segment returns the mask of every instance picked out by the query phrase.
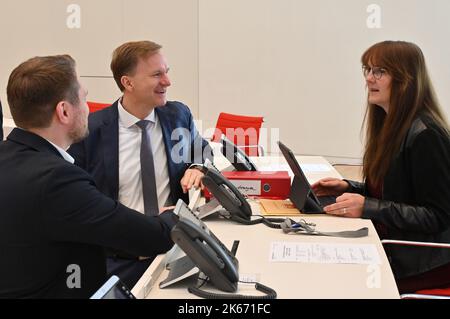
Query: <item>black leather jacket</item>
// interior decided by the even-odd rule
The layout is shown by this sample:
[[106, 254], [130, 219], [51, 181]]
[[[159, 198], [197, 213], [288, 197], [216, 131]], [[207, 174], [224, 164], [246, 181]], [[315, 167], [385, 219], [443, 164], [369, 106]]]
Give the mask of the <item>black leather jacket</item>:
[[[450, 243], [450, 140], [449, 135], [426, 118], [421, 118], [414, 121], [396, 157], [393, 161], [384, 179], [381, 200], [371, 198], [365, 184], [349, 181], [351, 187], [350, 191], [367, 196], [365, 200], [362, 217], [386, 225], [390, 239], [431, 242]], [[401, 278], [419, 274], [450, 262], [450, 249], [418, 247], [391, 245], [387, 251], [395, 276]]]

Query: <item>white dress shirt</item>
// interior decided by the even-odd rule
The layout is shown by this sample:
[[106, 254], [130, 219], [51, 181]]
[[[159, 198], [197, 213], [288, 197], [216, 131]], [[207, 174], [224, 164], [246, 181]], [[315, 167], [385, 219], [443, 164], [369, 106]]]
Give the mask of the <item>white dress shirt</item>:
[[[119, 119], [118, 123], [119, 127], [119, 192], [118, 197], [120, 202], [126, 206], [144, 214], [144, 202], [143, 198], [140, 159], [141, 139], [141, 129], [135, 124], [141, 120], [129, 113], [123, 107], [120, 100], [118, 104], [118, 109]], [[168, 202], [170, 193], [170, 182], [168, 170], [168, 164], [161, 126], [158, 119], [153, 109], [151, 114], [144, 119], [151, 122], [148, 127], [154, 162], [158, 203], [159, 208], [173, 204]]]
[[72, 164], [74, 164], [75, 161], [73, 157], [63, 149], [57, 145], [48, 140], [47, 141], [51, 144], [52, 144], [66, 161]]

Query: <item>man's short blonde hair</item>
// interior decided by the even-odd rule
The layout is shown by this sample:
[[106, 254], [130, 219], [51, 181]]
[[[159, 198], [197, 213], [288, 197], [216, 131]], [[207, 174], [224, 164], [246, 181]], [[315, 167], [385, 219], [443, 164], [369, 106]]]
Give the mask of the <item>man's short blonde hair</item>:
[[133, 75], [137, 66], [139, 59], [148, 57], [158, 52], [162, 47], [162, 46], [156, 43], [149, 41], [137, 41], [135, 42], [128, 42], [123, 44], [114, 50], [112, 59], [111, 64], [111, 69], [115, 80], [120, 90], [123, 92], [125, 89], [121, 82], [122, 76], [127, 75]]

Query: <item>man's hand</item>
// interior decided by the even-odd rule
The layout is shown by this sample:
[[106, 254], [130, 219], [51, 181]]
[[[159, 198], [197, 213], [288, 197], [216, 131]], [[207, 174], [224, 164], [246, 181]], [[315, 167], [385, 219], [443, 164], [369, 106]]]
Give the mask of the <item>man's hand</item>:
[[201, 187], [202, 191], [204, 187], [201, 181], [201, 180], [204, 175], [204, 173], [197, 169], [193, 168], [194, 169], [187, 169], [183, 177], [180, 182], [181, 186], [183, 190], [183, 193], [187, 193], [192, 187], [196, 188]]
[[161, 214], [169, 210], [172, 210], [176, 207], [174, 206], [167, 206], [169, 207], [164, 207], [160, 208], [160, 209], [159, 213]]

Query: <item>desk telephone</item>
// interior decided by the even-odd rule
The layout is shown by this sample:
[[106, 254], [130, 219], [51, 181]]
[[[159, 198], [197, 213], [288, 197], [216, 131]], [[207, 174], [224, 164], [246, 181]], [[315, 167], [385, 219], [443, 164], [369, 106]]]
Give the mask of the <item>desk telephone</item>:
[[221, 149], [222, 153], [234, 167], [238, 171], [257, 171], [256, 165], [252, 162], [250, 158], [236, 145], [226, 138], [226, 136], [222, 133], [221, 138], [222, 147]]
[[239, 221], [243, 220], [248, 221], [250, 220], [252, 213], [251, 207], [241, 192], [227, 179], [219, 172], [213, 169], [208, 169], [202, 179], [202, 182], [230, 215], [230, 218]]
[[177, 224], [171, 231], [171, 238], [186, 254], [193, 262], [209, 279], [215, 287], [223, 291], [232, 292], [236, 291], [239, 278], [238, 269], [238, 261], [235, 257], [213, 233], [208, 228], [189, 208], [182, 200], [179, 200], [174, 211], [178, 214], [179, 220]]
[[252, 210], [243, 194], [226, 178], [218, 171], [213, 168], [207, 168], [205, 174], [202, 179], [202, 183], [206, 186], [211, 193], [224, 209], [228, 212], [228, 216], [223, 216], [239, 223], [249, 225], [254, 225], [259, 223], [263, 223], [267, 226], [273, 228], [281, 228], [280, 223], [285, 221], [281, 218], [266, 218], [262, 216], [258, 219], [251, 219], [252, 214]]
[[[238, 269], [239, 263], [235, 256], [237, 248], [237, 240], [233, 245], [232, 251], [228, 250], [225, 246], [189, 208], [180, 198], [174, 211], [179, 216], [179, 220], [175, 227], [171, 230], [171, 238], [186, 254], [202, 273], [199, 275], [199, 279], [211, 281], [214, 286], [220, 290], [228, 292], [234, 292], [238, 289], [239, 276]], [[260, 296], [251, 296], [235, 294], [218, 294], [205, 291], [200, 289], [200, 287], [189, 287], [188, 291], [198, 296], [205, 298], [234, 298], [271, 299], [276, 298], [277, 294], [273, 289], [259, 283], [255, 283], [255, 288], [266, 295]]]

